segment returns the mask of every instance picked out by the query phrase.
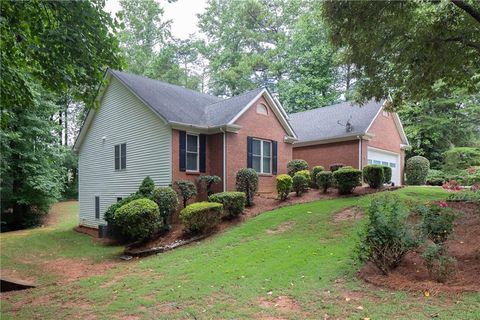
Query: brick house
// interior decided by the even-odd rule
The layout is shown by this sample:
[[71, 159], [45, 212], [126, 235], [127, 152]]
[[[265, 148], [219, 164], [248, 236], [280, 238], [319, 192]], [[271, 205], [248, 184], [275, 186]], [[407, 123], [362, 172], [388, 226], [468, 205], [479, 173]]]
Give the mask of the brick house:
[[79, 155], [79, 183], [80, 225], [95, 227], [104, 222], [103, 215], [110, 205], [136, 191], [145, 176], [150, 176], [158, 186], [166, 186], [179, 179], [197, 180], [200, 175], [216, 175], [222, 178], [223, 184], [216, 190], [235, 190], [235, 175], [238, 169], [245, 167], [254, 168], [259, 174], [259, 192], [273, 191], [275, 187], [275, 175], [285, 173], [287, 162], [292, 159], [292, 145], [297, 136], [288, 121], [287, 115], [278, 101], [263, 87], [228, 99], [224, 99], [139, 76], [113, 70], [107, 70], [104, 84], [99, 92], [96, 105], [88, 114], [74, 146]]
[[384, 108], [384, 102], [370, 101], [364, 105], [360, 106], [345, 102], [325, 107], [289, 115], [289, 120], [299, 139], [293, 144], [293, 159], [305, 159], [310, 166], [319, 165], [327, 168], [334, 163], [341, 163], [357, 168], [362, 168], [368, 164], [382, 164], [392, 167], [392, 181], [397, 185], [403, 184], [405, 149], [410, 146], [397, 113], [388, 112]]

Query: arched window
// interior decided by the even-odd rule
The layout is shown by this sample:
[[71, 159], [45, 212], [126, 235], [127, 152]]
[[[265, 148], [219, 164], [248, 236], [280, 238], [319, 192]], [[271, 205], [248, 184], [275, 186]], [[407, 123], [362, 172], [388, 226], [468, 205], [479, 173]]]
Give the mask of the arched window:
[[258, 104], [256, 108], [256, 112], [259, 114], [266, 115], [268, 115], [268, 111], [267, 107], [263, 104], [259, 103], [261, 104]]

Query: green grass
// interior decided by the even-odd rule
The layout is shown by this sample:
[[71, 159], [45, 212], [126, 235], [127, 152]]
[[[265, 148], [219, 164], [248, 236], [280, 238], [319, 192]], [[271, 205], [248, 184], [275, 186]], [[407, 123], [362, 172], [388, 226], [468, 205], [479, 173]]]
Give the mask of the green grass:
[[[336, 212], [351, 206], [366, 207], [371, 196], [325, 200], [273, 210], [201, 242], [163, 254], [129, 262], [120, 262], [105, 273], [62, 285], [48, 285], [23, 293], [17, 293], [1, 303], [2, 319], [52, 318], [85, 317], [95, 315], [97, 319], [121, 318], [133, 314], [140, 318], [177, 319], [252, 319], [270, 316], [288, 319], [322, 318], [326, 315], [332, 318], [370, 319], [427, 319], [436, 313], [440, 319], [480, 319], [480, 294], [467, 294], [455, 296], [442, 295], [426, 298], [420, 293], [409, 293], [376, 288], [365, 284], [354, 276], [358, 268], [351, 256], [359, 223], [348, 221], [339, 223], [332, 220]], [[76, 222], [72, 217], [77, 208], [71, 203], [64, 208], [67, 212], [58, 227], [48, 230], [28, 230], [21, 237], [14, 234], [1, 234], [2, 268], [16, 266], [24, 270], [29, 267], [33, 274], [41, 270], [38, 265], [30, 264], [21, 266], [21, 251], [39, 260], [63, 258], [103, 260], [119, 254], [120, 247], [103, 247], [86, 236], [74, 233], [71, 228]], [[441, 188], [410, 187], [396, 191], [404, 201], [426, 201], [443, 199], [447, 196]], [[262, 305], [261, 300], [272, 301], [279, 296], [289, 296], [299, 304], [298, 310], [289, 311]], [[16, 305], [23, 301], [30, 302], [17, 311]], [[49, 303], [32, 303], [43, 298]], [[350, 301], [345, 301], [346, 296], [353, 297]]]

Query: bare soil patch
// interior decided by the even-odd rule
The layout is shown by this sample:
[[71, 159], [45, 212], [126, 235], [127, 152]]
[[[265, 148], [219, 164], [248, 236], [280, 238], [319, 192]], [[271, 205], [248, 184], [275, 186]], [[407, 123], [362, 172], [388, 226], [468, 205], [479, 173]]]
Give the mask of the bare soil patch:
[[292, 298], [288, 296], [279, 296], [275, 298], [270, 300], [271, 299], [266, 299], [262, 297], [262, 298], [258, 299], [258, 303], [261, 307], [268, 308], [276, 309], [283, 312], [295, 312], [297, 313], [302, 311], [302, 309], [300, 305]]
[[293, 229], [295, 223], [291, 221], [287, 221], [277, 226], [276, 228], [272, 229], [268, 229], [265, 231], [269, 234], [278, 234], [286, 232]]
[[363, 217], [363, 214], [361, 210], [357, 207], [352, 207], [344, 210], [336, 214], [333, 218], [334, 222], [339, 222], [353, 220], [357, 220]]
[[61, 277], [61, 282], [70, 282], [75, 281], [82, 278], [102, 274], [110, 269], [117, 264], [113, 261], [106, 261], [99, 263], [95, 263], [91, 261], [87, 260], [82, 260], [68, 259], [59, 259], [45, 262], [42, 267], [45, 271], [51, 274], [58, 275]]
[[372, 264], [365, 265], [359, 272], [359, 276], [367, 282], [375, 285], [397, 290], [397, 289], [415, 292], [426, 292], [430, 295], [442, 293], [480, 292], [480, 206], [471, 203], [455, 202], [450, 202], [448, 206], [457, 210], [460, 214], [454, 224], [454, 231], [451, 237], [447, 242], [448, 252], [452, 256], [457, 260], [457, 271], [455, 275], [448, 279], [446, 283], [438, 283], [430, 279], [421, 256], [421, 250], [407, 254], [400, 265], [387, 276], [382, 275], [378, 269]]

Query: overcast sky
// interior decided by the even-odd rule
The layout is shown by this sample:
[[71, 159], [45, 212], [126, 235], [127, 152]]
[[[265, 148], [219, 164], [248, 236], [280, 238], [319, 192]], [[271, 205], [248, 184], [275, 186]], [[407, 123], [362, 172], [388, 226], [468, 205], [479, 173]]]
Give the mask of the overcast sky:
[[[171, 30], [174, 37], [182, 39], [187, 39], [191, 33], [198, 33], [197, 23], [198, 21], [196, 14], [203, 13], [206, 7], [206, 0], [178, 0], [172, 3], [169, 3], [165, 0], [160, 1], [161, 5], [165, 12], [164, 17], [167, 20], [172, 20], [172, 26]], [[119, 0], [106, 0], [105, 10], [114, 16], [121, 8]]]

